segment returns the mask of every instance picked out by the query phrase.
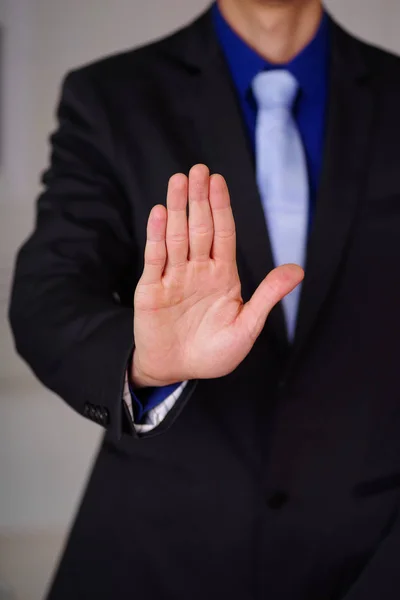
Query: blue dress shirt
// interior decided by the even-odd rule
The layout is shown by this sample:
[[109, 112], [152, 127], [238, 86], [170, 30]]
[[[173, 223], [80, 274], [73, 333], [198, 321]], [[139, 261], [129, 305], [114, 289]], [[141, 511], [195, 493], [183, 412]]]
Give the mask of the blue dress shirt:
[[[315, 206], [317, 192], [322, 166], [328, 88], [330, 53], [330, 19], [325, 12], [315, 38], [292, 60], [286, 64], [275, 65], [268, 62], [242, 40], [226, 21], [215, 2], [212, 8], [212, 18], [216, 34], [229, 68], [237, 93], [253, 151], [255, 151], [255, 136], [257, 108], [251, 88], [253, 79], [259, 72], [278, 68], [289, 70], [299, 83], [299, 95], [294, 107], [294, 117], [299, 130], [306, 154], [310, 193], [309, 204], [309, 223], [311, 227]], [[132, 392], [133, 407], [135, 415], [135, 421], [139, 423], [147, 412], [165, 400], [180, 384], [175, 384], [170, 386]]]

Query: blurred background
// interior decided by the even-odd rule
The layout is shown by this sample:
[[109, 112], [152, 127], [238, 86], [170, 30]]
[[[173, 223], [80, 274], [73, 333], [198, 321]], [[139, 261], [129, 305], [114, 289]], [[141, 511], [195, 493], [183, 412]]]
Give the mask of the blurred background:
[[[46, 165], [48, 153], [47, 138], [54, 125], [54, 111], [62, 77], [69, 69], [106, 54], [131, 47], [164, 34], [187, 22], [209, 4], [207, 0], [55, 0], [0, 0], [0, 600], [42, 600], [65, 539], [101, 436], [101, 429], [76, 415], [57, 398], [42, 388], [14, 353], [6, 317], [10, 281], [16, 249], [32, 228], [35, 198], [39, 190], [39, 174]], [[363, 38], [400, 54], [400, 2], [396, 0], [329, 0], [325, 3], [338, 21]]]

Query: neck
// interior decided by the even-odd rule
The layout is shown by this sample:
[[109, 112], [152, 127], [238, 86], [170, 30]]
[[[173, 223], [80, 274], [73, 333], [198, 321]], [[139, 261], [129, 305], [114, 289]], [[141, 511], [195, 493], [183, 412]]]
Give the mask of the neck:
[[323, 9], [320, 0], [218, 0], [218, 7], [226, 20], [242, 39], [267, 61], [274, 64], [285, 64], [294, 58], [313, 38], [318, 29], [323, 13]]

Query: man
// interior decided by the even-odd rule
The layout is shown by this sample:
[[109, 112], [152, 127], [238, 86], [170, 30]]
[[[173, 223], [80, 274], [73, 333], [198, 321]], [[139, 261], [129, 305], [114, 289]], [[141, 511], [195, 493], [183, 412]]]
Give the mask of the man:
[[19, 254], [10, 313], [17, 347], [41, 380], [80, 413], [106, 427], [105, 437], [49, 596], [50, 600], [131, 598], [150, 599], [398, 600], [400, 596], [400, 415], [398, 365], [400, 332], [398, 267], [400, 260], [400, 60], [350, 37], [324, 13], [319, 0], [221, 0], [192, 25], [155, 44], [95, 63], [69, 75], [64, 84], [50, 168], [45, 175], [35, 231]]

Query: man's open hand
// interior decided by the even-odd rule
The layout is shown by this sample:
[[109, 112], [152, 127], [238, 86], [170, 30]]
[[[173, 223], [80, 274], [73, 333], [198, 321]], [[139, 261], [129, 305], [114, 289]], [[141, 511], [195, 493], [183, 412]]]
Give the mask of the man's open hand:
[[[160, 386], [191, 379], [221, 377], [233, 371], [249, 353], [261, 331], [272, 307], [303, 280], [303, 270], [295, 265], [280, 266], [266, 276], [248, 303], [243, 303], [236, 261], [236, 241], [235, 226], [227, 185], [221, 175], [210, 175], [206, 165], [196, 165], [191, 170], [188, 178], [182, 174], [176, 174], [168, 181], [167, 208], [159, 204], [151, 210], [148, 222], [144, 271], [136, 289], [134, 301], [134, 326], [135, 348], [132, 365], [132, 381], [139, 386]], [[189, 219], [186, 213], [189, 202]]]

